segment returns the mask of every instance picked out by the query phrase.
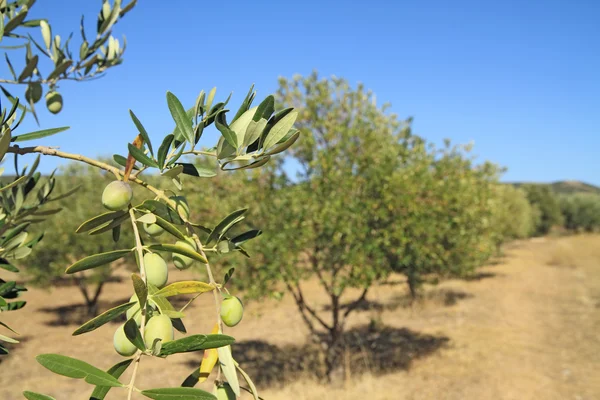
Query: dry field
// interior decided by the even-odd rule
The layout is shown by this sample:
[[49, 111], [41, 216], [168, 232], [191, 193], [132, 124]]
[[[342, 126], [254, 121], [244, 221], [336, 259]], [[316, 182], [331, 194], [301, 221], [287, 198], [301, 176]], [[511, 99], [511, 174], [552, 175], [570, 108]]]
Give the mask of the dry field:
[[[511, 244], [499, 263], [481, 269], [476, 278], [468, 281], [448, 281], [427, 289], [424, 298], [412, 306], [407, 305], [405, 285], [399, 276], [370, 294], [368, 304], [356, 314], [352, 322], [353, 347], [348, 351], [346, 362], [356, 371], [331, 389], [316, 383], [310, 375], [312, 360], [304, 346], [306, 332], [290, 298], [280, 302], [249, 303], [244, 321], [230, 332], [238, 339], [233, 354], [258, 382], [261, 395], [266, 400], [348, 399], [391, 400], [459, 400], [600, 399], [600, 236], [582, 236], [556, 239], [541, 239]], [[22, 343], [0, 362], [0, 400], [21, 399], [20, 392], [27, 389], [52, 395], [59, 400], [88, 398], [91, 390], [84, 382], [56, 376], [34, 362], [35, 355], [42, 353], [59, 353], [86, 360], [97, 366], [107, 368], [122, 358], [112, 351], [111, 340], [116, 325], [108, 325], [92, 333], [76, 337], [69, 336], [80, 321], [80, 295], [74, 287], [51, 291], [33, 289], [26, 294], [27, 308], [22, 311], [4, 314], [2, 319], [23, 332]], [[164, 360], [143, 360], [139, 387], [161, 387], [178, 384], [199, 362], [199, 356], [180, 355]], [[124, 273], [124, 280], [107, 285], [104, 296], [126, 301], [131, 290]], [[191, 316], [215, 312], [210, 295], [187, 311]], [[187, 323], [188, 332], [210, 331], [211, 320], [196, 319]], [[308, 285], [305, 295], [316, 303], [324, 300], [316, 285]], [[123, 399], [123, 390], [113, 389], [107, 399]], [[172, 278], [185, 279], [174, 271]]]

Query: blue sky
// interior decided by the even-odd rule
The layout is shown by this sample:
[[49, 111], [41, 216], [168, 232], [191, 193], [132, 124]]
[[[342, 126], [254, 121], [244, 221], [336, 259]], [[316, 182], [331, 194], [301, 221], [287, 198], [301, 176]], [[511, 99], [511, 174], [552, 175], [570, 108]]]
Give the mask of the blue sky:
[[[298, 2], [262, 1], [175, 1], [141, 0], [134, 10], [115, 27], [115, 35], [126, 35], [128, 44], [124, 64], [110, 71], [104, 79], [86, 83], [62, 83], [60, 90], [65, 98], [64, 111], [56, 117], [46, 112], [40, 113], [42, 127], [70, 125], [73, 129], [43, 141], [46, 145], [59, 145], [65, 151], [84, 153], [91, 156], [125, 153], [126, 145], [137, 134], [127, 112], [131, 107], [157, 141], [173, 127], [164, 96], [169, 89], [190, 107], [200, 90], [216, 86], [222, 96], [234, 91], [233, 104], [238, 104], [253, 82], [260, 98], [276, 90], [278, 76], [291, 77], [294, 73], [308, 74], [315, 68], [323, 77], [334, 74], [353, 83], [361, 82], [376, 93], [379, 102], [389, 101], [400, 118], [414, 116], [414, 132], [438, 144], [446, 137], [457, 143], [475, 142], [475, 154], [509, 168], [503, 181], [546, 181], [576, 179], [600, 185], [600, 1], [510, 1], [502, 2], [460, 1], [306, 1]], [[78, 32], [80, 14], [85, 14], [91, 31], [101, 2], [73, 0], [49, 1], [39, 0], [34, 8], [34, 16], [49, 17], [55, 33]], [[45, 171], [57, 166], [58, 160], [44, 160]], [[31, 120], [22, 131], [36, 128]]]

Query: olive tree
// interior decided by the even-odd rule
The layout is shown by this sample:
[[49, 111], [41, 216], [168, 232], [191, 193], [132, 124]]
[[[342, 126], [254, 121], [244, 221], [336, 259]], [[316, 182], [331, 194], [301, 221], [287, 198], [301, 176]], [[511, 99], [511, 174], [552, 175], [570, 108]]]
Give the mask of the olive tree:
[[[85, 81], [100, 77], [109, 69], [121, 63], [125, 48], [112, 36], [112, 27], [136, 4], [135, 0], [122, 7], [120, 0], [116, 0], [113, 7], [105, 0], [98, 18], [95, 39], [87, 39], [82, 20], [81, 32], [82, 42], [76, 55], [72, 54], [71, 35], [64, 41], [59, 34], [53, 35], [48, 19], [26, 19], [36, 0], [23, 0], [13, 1], [1, 0], [0, 5], [0, 40], [11, 54], [23, 53], [23, 63], [5, 53], [5, 59], [10, 77], [0, 79], [1, 95], [11, 107], [2, 109], [0, 139], [0, 160], [5, 156], [10, 144], [43, 137], [64, 131], [66, 127], [49, 129], [18, 135], [14, 134], [25, 117], [31, 113], [39, 124], [35, 106], [45, 94], [46, 107], [53, 114], [59, 113], [63, 106], [63, 99], [58, 90], [61, 81]], [[39, 158], [29, 167], [19, 168], [19, 159], [14, 157], [15, 172], [11, 179], [4, 180], [0, 190], [2, 198], [0, 221], [0, 268], [13, 273], [19, 272], [13, 261], [21, 260], [30, 254], [33, 247], [41, 240], [43, 233], [32, 234], [30, 227], [57, 212], [60, 208], [45, 208], [52, 202], [69, 195], [72, 191], [57, 195], [53, 193], [55, 186], [54, 173], [44, 179], [38, 171]], [[26, 302], [21, 300], [15, 300], [25, 288], [12, 277], [8, 280], [0, 279], [0, 312], [10, 311], [22, 308]], [[16, 339], [0, 334], [1, 342], [17, 343]], [[0, 343], [0, 354], [7, 354], [7, 349]], [[17, 333], [4, 323], [0, 322], [3, 327]]]
[[[287, 162], [298, 167], [298, 176], [290, 177], [281, 166], [274, 165], [249, 177], [253, 182], [243, 194], [259, 204], [251, 210], [269, 239], [250, 249], [259, 261], [240, 269], [245, 278], [242, 283], [259, 296], [278, 288], [281, 281], [292, 297], [311, 335], [324, 348], [326, 373], [329, 378], [338, 365], [348, 317], [365, 300], [372, 285], [384, 279], [390, 273], [381, 240], [379, 222], [386, 205], [380, 202], [388, 188], [389, 177], [405, 150], [405, 124], [375, 104], [374, 96], [360, 85], [355, 90], [343, 78], [320, 79], [316, 73], [306, 77], [297, 76], [292, 79], [281, 79], [277, 98], [280, 103], [293, 105], [299, 110], [296, 125], [303, 136], [290, 150]], [[318, 282], [327, 300], [327, 314], [323, 315], [316, 304], [305, 296], [303, 288], [309, 279]]]
[[526, 193], [528, 199], [532, 206], [538, 210], [539, 215], [539, 219], [535, 229], [534, 234], [539, 236], [548, 234], [552, 228], [563, 224], [563, 219], [559, 202], [557, 197], [550, 186], [538, 184], [527, 184], [522, 186], [522, 188]]
[[395, 271], [405, 275], [410, 293], [413, 299], [417, 296], [419, 287], [426, 281], [435, 282], [441, 278], [452, 277], [463, 277], [469, 274], [494, 252], [497, 227], [492, 220], [494, 213], [494, 190], [497, 180], [497, 168], [489, 163], [475, 164], [473, 158], [469, 156], [470, 146], [452, 146], [448, 140], [440, 150], [422, 141], [416, 141], [402, 166], [393, 172], [389, 191], [385, 198], [388, 212], [383, 218], [386, 228], [381, 232], [386, 238], [386, 252], [390, 266]]

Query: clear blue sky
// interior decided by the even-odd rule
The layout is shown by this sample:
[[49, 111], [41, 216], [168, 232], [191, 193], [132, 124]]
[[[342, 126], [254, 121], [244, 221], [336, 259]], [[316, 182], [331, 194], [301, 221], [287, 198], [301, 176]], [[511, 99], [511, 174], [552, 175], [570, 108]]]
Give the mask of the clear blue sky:
[[[378, 102], [391, 101], [392, 111], [403, 117], [414, 116], [414, 132], [438, 144], [446, 137], [460, 143], [474, 141], [477, 155], [508, 167], [503, 181], [552, 181], [572, 178], [600, 185], [600, 1], [517, 1], [495, 2], [467, 1], [293, 1], [175, 1], [141, 0], [134, 10], [115, 27], [116, 36], [127, 35], [128, 46], [124, 64], [114, 69], [102, 80], [86, 83], [63, 83], [60, 90], [65, 94], [64, 112], [56, 116], [41, 112], [42, 127], [70, 125], [72, 130], [45, 140], [44, 144], [60, 145], [63, 150], [92, 155], [123, 153], [136, 132], [126, 110], [133, 109], [156, 140], [173, 127], [164, 96], [169, 89], [190, 107], [200, 90], [217, 86], [222, 96], [233, 90], [236, 105], [254, 82], [260, 97], [275, 91], [278, 77], [309, 73], [315, 68], [324, 76], [334, 74], [355, 83], [360, 81], [377, 94]], [[74, 0], [37, 1], [34, 16], [49, 17], [54, 31], [64, 37], [73, 30], [77, 33], [80, 15], [85, 14], [91, 27], [102, 2]], [[55, 167], [57, 160], [44, 160], [45, 170]], [[36, 129], [30, 122], [26, 128]]]

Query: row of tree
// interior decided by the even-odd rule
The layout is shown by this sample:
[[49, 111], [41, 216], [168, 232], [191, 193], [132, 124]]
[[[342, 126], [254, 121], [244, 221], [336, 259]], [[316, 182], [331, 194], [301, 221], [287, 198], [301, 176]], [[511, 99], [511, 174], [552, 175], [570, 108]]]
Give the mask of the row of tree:
[[[186, 193], [194, 219], [217, 226], [219, 217], [244, 205], [249, 208], [246, 218], [238, 221], [232, 232], [260, 228], [270, 240], [256, 240], [245, 248], [253, 257], [223, 257], [219, 265], [221, 275], [235, 267], [235, 284], [246, 291], [246, 297], [292, 296], [313, 339], [327, 349], [325, 362], [328, 376], [337, 367], [344, 338], [344, 327], [349, 316], [369, 296], [369, 290], [395, 273], [405, 274], [411, 296], [417, 296], [422, 283], [450, 277], [466, 277], [496, 254], [503, 242], [546, 233], [564, 219], [571, 230], [590, 222], [587, 214], [599, 216], [598, 208], [591, 210], [588, 198], [578, 196], [559, 201], [546, 187], [533, 185], [519, 188], [499, 183], [501, 168], [489, 162], [477, 163], [470, 154], [471, 146], [456, 146], [447, 141], [440, 149], [411, 132], [411, 120], [401, 120], [384, 106], [377, 106], [373, 94], [360, 86], [353, 88], [342, 78], [322, 79], [315, 73], [309, 76], [281, 80], [276, 102], [294, 106], [299, 113], [296, 125], [304, 135], [289, 151], [288, 159], [270, 163], [260, 169], [241, 171], [233, 175], [221, 172], [207, 185], [190, 188]], [[77, 204], [64, 200], [61, 224], [51, 222], [54, 238], [42, 242], [30, 272], [38, 282], [62, 279], [65, 266], [86, 254], [113, 250], [115, 245], [110, 234], [99, 235], [92, 242], [75, 233], [77, 223], [100, 212], [97, 200], [101, 189], [110, 178], [90, 169], [70, 165], [57, 179], [57, 187], [64, 191], [81, 184]], [[92, 314], [114, 264], [74, 277]], [[307, 280], [317, 280], [329, 300], [327, 315], [323, 313], [305, 295], [303, 288]], [[126, 228], [120, 235], [132, 235]]]

